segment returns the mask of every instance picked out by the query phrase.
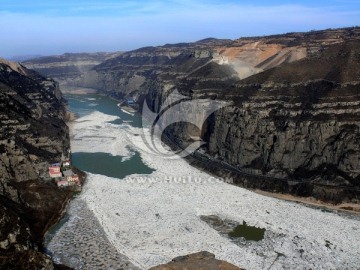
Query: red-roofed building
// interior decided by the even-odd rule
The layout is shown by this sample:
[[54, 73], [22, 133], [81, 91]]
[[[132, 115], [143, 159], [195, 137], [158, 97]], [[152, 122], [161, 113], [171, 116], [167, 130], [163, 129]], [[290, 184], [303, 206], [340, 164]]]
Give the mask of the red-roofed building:
[[60, 166], [55, 165], [51, 165], [53, 166], [49, 167], [49, 173], [50, 177], [54, 178], [61, 177], [62, 177], [62, 172], [61, 174]]
[[65, 187], [69, 185], [68, 181], [64, 180], [60, 180], [62, 181], [58, 181], [57, 184], [58, 187]]

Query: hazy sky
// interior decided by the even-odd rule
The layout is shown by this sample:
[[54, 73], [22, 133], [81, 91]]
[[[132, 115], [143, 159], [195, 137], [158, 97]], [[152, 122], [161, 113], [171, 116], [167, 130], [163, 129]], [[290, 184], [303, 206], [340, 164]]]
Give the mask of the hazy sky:
[[181, 0], [157, 1], [143, 0], [139, 1], [91, 0], [49, 0], [45, 1], [35, 0], [0, 0], [0, 57], [8, 57], [16, 55], [39, 54], [44, 55], [74, 52], [113, 51], [135, 49], [143, 46], [160, 45], [167, 43], [185, 42], [194, 41], [209, 37], [234, 39], [244, 36], [263, 35], [288, 32], [341, 27], [360, 25], [360, 0], [341, 0], [281, 1], [275, 0], [269, 1], [231, 0], [227, 1], [213, 0]]

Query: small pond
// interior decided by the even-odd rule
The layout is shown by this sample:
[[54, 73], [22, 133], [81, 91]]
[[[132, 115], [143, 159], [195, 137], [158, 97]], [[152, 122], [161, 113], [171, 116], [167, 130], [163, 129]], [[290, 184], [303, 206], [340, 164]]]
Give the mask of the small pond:
[[246, 239], [247, 240], [256, 241], [260, 241], [264, 239], [264, 236], [266, 229], [253, 226], [247, 225], [245, 221], [243, 221], [243, 224], [241, 224], [235, 227], [232, 231], [228, 233], [229, 237], [235, 238], [242, 237]]

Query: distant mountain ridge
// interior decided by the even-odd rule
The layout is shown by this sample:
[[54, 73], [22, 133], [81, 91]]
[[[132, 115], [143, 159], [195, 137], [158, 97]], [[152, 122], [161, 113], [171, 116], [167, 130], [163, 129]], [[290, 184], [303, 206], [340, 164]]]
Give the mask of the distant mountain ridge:
[[32, 59], [43, 57], [43, 55], [36, 54], [38, 55], [23, 55], [13, 56], [9, 58], [9, 61], [16, 62], [21, 62]]
[[112, 53], [104, 52], [98, 52], [96, 53], [67, 53], [60, 55], [50, 56], [46, 56], [33, 59], [28, 59], [22, 63], [30, 69], [34, 69], [40, 73], [44, 76], [54, 78], [59, 82], [62, 87], [69, 86], [73, 85], [72, 81], [77, 80], [90, 70], [95, 66], [113, 57], [119, 56], [123, 52], [116, 52]]

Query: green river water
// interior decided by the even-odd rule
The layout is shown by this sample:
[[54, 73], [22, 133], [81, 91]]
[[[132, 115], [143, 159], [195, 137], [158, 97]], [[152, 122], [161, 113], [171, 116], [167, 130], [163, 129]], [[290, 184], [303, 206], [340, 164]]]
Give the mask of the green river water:
[[[113, 156], [107, 153], [97, 152], [99, 153], [91, 153], [81, 152], [72, 154], [72, 164], [81, 170], [92, 173], [121, 179], [132, 174], [149, 174], [154, 171], [143, 163], [139, 153], [133, 150], [131, 157]], [[65, 95], [65, 97], [68, 101], [68, 109], [74, 113], [77, 117], [81, 117], [90, 114], [95, 111], [98, 111], [110, 115], [117, 116], [120, 118], [112, 122], [113, 124], [118, 125], [128, 124], [135, 127], [141, 127], [141, 116], [137, 114], [133, 115], [128, 114], [122, 111], [117, 105], [118, 102], [105, 96], [95, 95]]]

